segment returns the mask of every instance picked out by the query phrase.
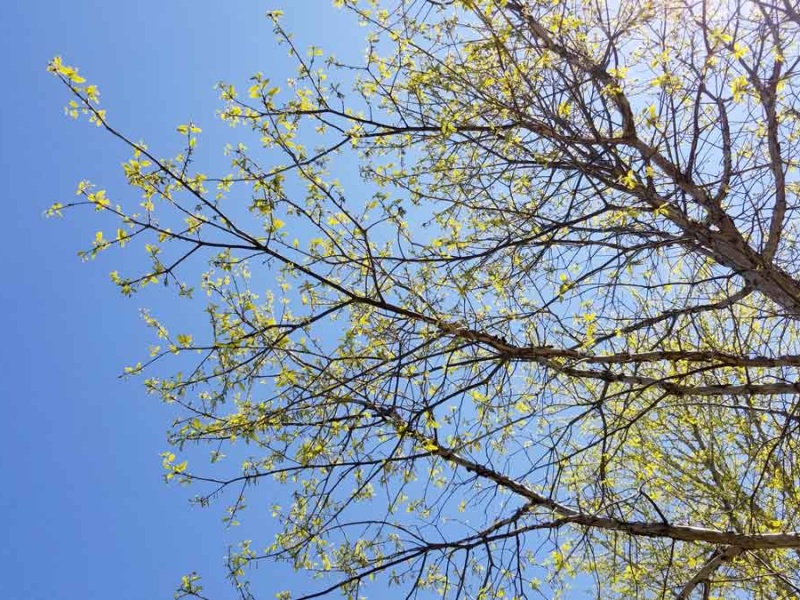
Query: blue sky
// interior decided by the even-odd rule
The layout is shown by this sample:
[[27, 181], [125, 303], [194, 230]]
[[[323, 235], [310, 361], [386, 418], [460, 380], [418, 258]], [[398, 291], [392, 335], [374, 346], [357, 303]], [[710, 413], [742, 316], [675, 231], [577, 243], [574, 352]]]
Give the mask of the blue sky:
[[[0, 347], [4, 375], [0, 380], [0, 401], [6, 429], [0, 439], [0, 516], [4, 543], [0, 545], [0, 597], [12, 600], [170, 599], [181, 575], [195, 568], [203, 573], [207, 592], [215, 599], [233, 597], [223, 579], [226, 544], [248, 533], [224, 530], [220, 508], [203, 511], [188, 506], [189, 493], [164, 485], [159, 453], [167, 448], [164, 437], [171, 411], [144, 393], [139, 382], [117, 379], [123, 367], [144, 358], [151, 338], [138, 315], [139, 307], [160, 308], [171, 295], [145, 294], [126, 300], [109, 284], [108, 273], [128, 258], [120, 255], [82, 264], [75, 254], [92, 236], [98, 224], [81, 215], [46, 221], [41, 214], [53, 201], [69, 202], [79, 179], [90, 179], [112, 190], [123, 188], [120, 163], [128, 157], [124, 149], [87, 123], [75, 123], [61, 114], [67, 91], [45, 71], [47, 60], [58, 53], [100, 87], [103, 103], [115, 125], [166, 155], [179, 149], [174, 127], [191, 119], [204, 127], [204, 156], [225, 168], [221, 145], [236, 138], [221, 125], [214, 127], [214, 114], [219, 105], [213, 85], [222, 78], [242, 86], [255, 70], [285, 78], [286, 52], [274, 44], [266, 10], [287, 7], [286, 23], [302, 44], [342, 44], [347, 31], [326, 0], [283, 2], [180, 0], [142, 0], [130, 3], [89, 0], [4, 0], [0, 5], [0, 43], [5, 76], [0, 115], [0, 165], [5, 189], [2, 258], [7, 278], [0, 287], [5, 343]], [[279, 566], [262, 573], [268, 592], [285, 588], [290, 573]]]

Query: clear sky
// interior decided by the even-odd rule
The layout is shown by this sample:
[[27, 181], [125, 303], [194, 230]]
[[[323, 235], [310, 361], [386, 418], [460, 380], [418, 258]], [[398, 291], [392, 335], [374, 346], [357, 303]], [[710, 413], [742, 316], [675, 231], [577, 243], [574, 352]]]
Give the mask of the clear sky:
[[[123, 190], [120, 163], [128, 158], [126, 151], [86, 122], [75, 123], [61, 114], [67, 91], [45, 71], [47, 60], [58, 53], [100, 88], [103, 104], [115, 124], [165, 156], [180, 149], [174, 127], [192, 119], [204, 128], [204, 153], [225, 168], [222, 143], [237, 139], [221, 125], [213, 127], [214, 113], [220, 105], [213, 87], [220, 78], [243, 86], [255, 70], [285, 78], [286, 52], [274, 44], [266, 10], [286, 7], [286, 22], [301, 44], [339, 45], [348, 34], [327, 0], [258, 1], [250, 0], [140, 0], [136, 2], [89, 0], [3, 0], [0, 4], [0, 37], [4, 90], [0, 102], [0, 167], [4, 189], [3, 237], [0, 251], [6, 276], [0, 287], [0, 305], [6, 342], [0, 346], [3, 370], [0, 387], [4, 431], [0, 439], [0, 525], [0, 597], [9, 600], [134, 600], [170, 598], [183, 573], [196, 569], [203, 573], [208, 594], [215, 599], [234, 597], [223, 580], [226, 543], [246, 537], [247, 531], [226, 531], [220, 519], [221, 507], [204, 511], [188, 506], [189, 493], [163, 484], [159, 453], [167, 448], [164, 435], [170, 420], [169, 409], [145, 394], [139, 382], [117, 379], [123, 367], [144, 358], [151, 338], [138, 315], [139, 307], [162, 308], [172, 295], [144, 294], [125, 300], [108, 281], [108, 273], [127, 259], [121, 254], [82, 264], [75, 253], [90, 240], [97, 225], [86, 214], [46, 221], [42, 212], [55, 201], [69, 202], [79, 179], [91, 179], [111, 190]], [[268, 592], [287, 588], [288, 571], [279, 567], [262, 570]]]

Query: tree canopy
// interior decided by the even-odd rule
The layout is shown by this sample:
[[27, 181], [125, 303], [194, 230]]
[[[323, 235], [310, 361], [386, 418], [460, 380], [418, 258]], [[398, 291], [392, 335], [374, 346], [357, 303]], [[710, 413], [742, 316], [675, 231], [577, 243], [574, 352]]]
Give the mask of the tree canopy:
[[[148, 390], [180, 408], [164, 458], [167, 479], [198, 485], [200, 504], [225, 497], [229, 521], [247, 512], [272, 513], [282, 532], [274, 539], [245, 541], [228, 559], [232, 583], [243, 598], [382, 595], [456, 599], [588, 597], [607, 598], [792, 598], [800, 595], [800, 251], [798, 244], [800, 128], [800, 15], [791, 0], [334, 0], [366, 28], [364, 61], [346, 65], [320, 47], [299, 48], [276, 10], [267, 15], [298, 71], [281, 83], [256, 73], [247, 89], [221, 82], [221, 120], [237, 128], [226, 173], [200, 173], [193, 164], [202, 130], [192, 122], [180, 126], [184, 149], [167, 158], [117, 128], [101, 106], [98, 90], [58, 57], [48, 67], [71, 91], [67, 114], [86, 117], [130, 149], [131, 159], [122, 166], [134, 195], [82, 180], [76, 202], [53, 205], [51, 215], [84, 205], [116, 220], [116, 233], [98, 232], [83, 257], [122, 246], [144, 250], [149, 269], [110, 275], [126, 296], [158, 282], [205, 311], [207, 326], [177, 334], [149, 313], [144, 317], [162, 341], [129, 373], [142, 375]], [[308, 572], [316, 591], [303, 595], [248, 583], [252, 565], [276, 559]], [[289, 506], [267, 506], [272, 486], [286, 486], [293, 500]], [[197, 575], [185, 576], [178, 595], [204, 597]], [[207, 449], [211, 461], [190, 459], [191, 447]]]

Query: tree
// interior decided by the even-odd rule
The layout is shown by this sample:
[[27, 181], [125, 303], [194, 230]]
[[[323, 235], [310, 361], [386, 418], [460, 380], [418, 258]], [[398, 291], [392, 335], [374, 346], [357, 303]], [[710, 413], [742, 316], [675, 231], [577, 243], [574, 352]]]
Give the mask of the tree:
[[[126, 296], [157, 281], [204, 307], [211, 327], [199, 333], [174, 335], [152, 315], [145, 318], [164, 340], [148, 362], [129, 369], [154, 393], [183, 410], [169, 437], [179, 454], [190, 446], [210, 447], [213, 465], [204, 469], [165, 452], [166, 478], [205, 486], [200, 503], [229, 490], [228, 519], [236, 519], [258, 483], [289, 486], [294, 503], [272, 510], [283, 531], [275, 540], [248, 542], [229, 557], [231, 577], [244, 599], [258, 594], [246, 581], [249, 564], [282, 559], [320, 579], [314, 597], [337, 592], [356, 599], [381, 581], [415, 598], [432, 591], [448, 598], [551, 598], [577, 588], [599, 598], [788, 598], [800, 595], [800, 498], [798, 494], [800, 325], [797, 168], [800, 145], [800, 15], [790, 0], [539, 1], [511, 0], [335, 0], [368, 28], [364, 64], [345, 65], [316, 48], [298, 49], [274, 10], [269, 16], [299, 71], [282, 89], [258, 73], [246, 93], [221, 83], [222, 121], [249, 128], [262, 147], [230, 146], [231, 172], [210, 177], [193, 169], [199, 126], [184, 124], [185, 149], [168, 160], [117, 130], [100, 106], [97, 90], [57, 57], [48, 67], [73, 93], [68, 114], [84, 114], [132, 150], [124, 174], [143, 199], [128, 207], [86, 181], [79, 185], [80, 202], [52, 206], [51, 213], [85, 204], [120, 221], [116, 236], [98, 235], [84, 256], [142, 241], [151, 267], [138, 275], [111, 275]], [[153, 376], [154, 364], [172, 356], [181, 370], [172, 376]], [[180, 594], [202, 596], [195, 576], [185, 577]], [[248, 454], [241, 470], [223, 452]]]

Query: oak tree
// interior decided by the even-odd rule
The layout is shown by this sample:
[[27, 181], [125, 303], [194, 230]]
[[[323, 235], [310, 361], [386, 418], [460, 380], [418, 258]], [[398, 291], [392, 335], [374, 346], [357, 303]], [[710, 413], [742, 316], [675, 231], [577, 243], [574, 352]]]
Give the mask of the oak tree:
[[[228, 557], [231, 577], [241, 597], [360, 597], [395, 588], [397, 597], [490, 598], [788, 598], [800, 595], [800, 339], [800, 178], [800, 13], [790, 0], [336, 0], [366, 31], [364, 61], [345, 65], [319, 47], [298, 48], [276, 10], [269, 14], [277, 39], [290, 53], [298, 75], [281, 83], [257, 73], [245, 89], [222, 83], [220, 119], [236, 128], [225, 173], [200, 173], [193, 164], [201, 128], [191, 122], [179, 127], [185, 147], [168, 159], [118, 129], [100, 105], [97, 88], [56, 57], [48, 68], [72, 91], [67, 113], [86, 116], [132, 152], [123, 171], [140, 198], [81, 182], [78, 201], [51, 207], [52, 215], [84, 205], [118, 221], [116, 234], [98, 232], [85, 258], [114, 247], [140, 248], [150, 262], [143, 272], [111, 274], [124, 295], [160, 281], [192, 305], [203, 303], [208, 325], [180, 334], [146, 314], [161, 341], [131, 373], [142, 374], [148, 390], [180, 408], [164, 458], [167, 478], [197, 485], [200, 503], [226, 497], [230, 520], [246, 512], [271, 513], [281, 528], [276, 538], [246, 542]], [[253, 563], [283, 560], [312, 576], [316, 591], [300, 596], [247, 582]], [[264, 509], [275, 486], [286, 486], [292, 504]], [[186, 575], [178, 595], [203, 597], [200, 581]], [[184, 458], [193, 446], [208, 449], [211, 463]], [[162, 375], [172, 360], [178, 373]]]

